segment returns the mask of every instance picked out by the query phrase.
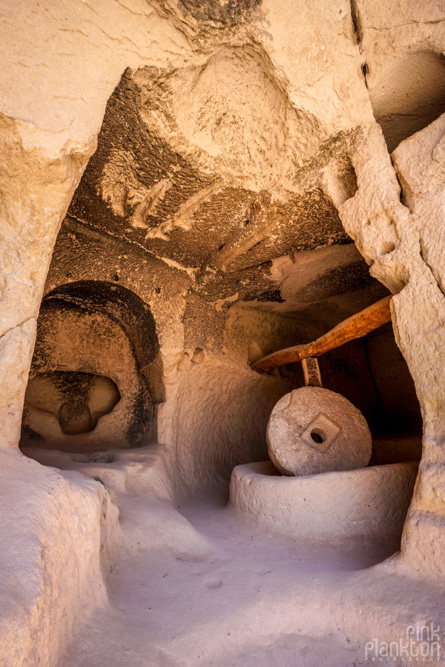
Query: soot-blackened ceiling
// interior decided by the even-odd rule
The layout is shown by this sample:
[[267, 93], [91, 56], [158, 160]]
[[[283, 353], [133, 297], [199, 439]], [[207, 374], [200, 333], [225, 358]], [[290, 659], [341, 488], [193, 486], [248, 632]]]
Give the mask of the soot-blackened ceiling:
[[[347, 195], [352, 196], [356, 189], [355, 175], [347, 156], [348, 138], [340, 135], [327, 141], [320, 141], [316, 153], [310, 159], [295, 165], [295, 184], [300, 180], [302, 187], [279, 193], [265, 189], [254, 190], [241, 184], [241, 178], [234, 178], [230, 169], [225, 170], [221, 159], [206, 164], [185, 146], [183, 150], [153, 130], [153, 123], [146, 122], [149, 115], [173, 125], [168, 104], [168, 76], [149, 67], [143, 73], [127, 71], [108, 103], [96, 153], [91, 159], [69, 209], [68, 216], [81, 224], [144, 250], [147, 254], [178, 265], [194, 277], [193, 290], [210, 302], [237, 294], [237, 300], [282, 301], [278, 286], [270, 277], [272, 259], [324, 247], [352, 243], [341, 224], [336, 208], [320, 186], [319, 174], [323, 166], [334, 160], [336, 173]], [[368, 286], [369, 280], [366, 264], [359, 259], [363, 269], [355, 271], [355, 289]], [[324, 134], [315, 121], [309, 120], [322, 139]]]
[[[185, 137], [189, 130], [187, 111], [182, 112], [182, 131], [179, 127], [172, 100], [179, 75], [147, 68], [134, 72], [127, 70], [108, 103], [96, 151], [89, 163], [69, 209], [67, 217], [114, 240], [183, 269], [192, 277], [192, 290], [209, 302], [235, 296], [237, 300], [281, 303], [280, 286], [271, 276], [272, 260], [282, 256], [295, 256], [302, 252], [353, 243], [342, 227], [335, 205], [323, 190], [321, 174], [328, 164], [348, 198], [357, 190], [355, 174], [347, 154], [351, 136], [341, 134], [327, 140], [317, 120], [298, 111], [281, 109], [284, 103], [268, 77], [269, 93], [281, 114], [280, 118], [263, 118], [260, 110], [258, 131], [278, 137], [281, 129], [286, 135], [282, 148], [284, 168], [278, 159], [272, 164], [263, 138], [254, 139], [251, 158], [265, 161], [256, 167], [263, 176], [263, 187], [253, 188], [247, 174], [243, 179], [243, 154], [230, 134], [231, 122], [226, 116], [227, 104], [236, 104], [236, 94], [229, 102], [223, 95], [223, 111], [220, 120], [202, 119], [204, 131], [210, 134], [211, 157]], [[240, 100], [248, 104], [248, 78], [242, 67], [262, 83], [258, 54], [248, 51], [220, 54], [212, 66], [223, 73], [225, 65], [231, 77], [240, 77]], [[352, 286], [350, 267], [345, 267], [346, 275], [341, 278], [342, 266], [336, 268], [336, 279], [355, 290], [369, 287], [368, 267], [358, 255]], [[200, 111], [190, 109], [190, 128], [200, 123]], [[298, 129], [310, 129], [311, 141], [299, 138]], [[233, 120], [237, 127], [253, 119], [240, 117]], [[223, 146], [227, 134], [227, 149], [214, 152], [217, 142]], [[243, 56], [248, 64], [241, 66], [235, 60]], [[293, 124], [281, 127], [290, 114]], [[296, 134], [293, 139], [289, 133], [291, 126]], [[250, 136], [245, 128], [242, 137]]]

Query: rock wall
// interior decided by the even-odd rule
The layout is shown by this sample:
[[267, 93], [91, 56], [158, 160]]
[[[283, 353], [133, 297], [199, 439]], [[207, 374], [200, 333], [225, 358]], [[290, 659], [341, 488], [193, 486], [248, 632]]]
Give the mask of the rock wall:
[[1, 635], [0, 658], [3, 665], [56, 664], [66, 642], [70, 640], [76, 623], [88, 619], [93, 611], [107, 601], [107, 592], [104, 578], [110, 572], [110, 563], [114, 562], [114, 550], [119, 543], [118, 511], [101, 483], [74, 472], [62, 473], [58, 470], [43, 466], [24, 456], [14, 448], [7, 448], [0, 451], [1, 469], [0, 476], [3, 501], [1, 505], [2, 545], [0, 560], [2, 575], [0, 594], [2, 602], [0, 617]]
[[[347, 230], [356, 240], [358, 247], [372, 264], [370, 272], [398, 294], [392, 302], [394, 328], [398, 343], [406, 359], [414, 380], [422, 412], [424, 426], [422, 463], [406, 528], [403, 554], [420, 569], [441, 572], [440, 542], [437, 538], [437, 527], [442, 521], [441, 495], [436, 481], [441, 458], [443, 399], [442, 373], [439, 358], [443, 333], [443, 294], [441, 286], [441, 225], [437, 222], [443, 214], [443, 184], [441, 148], [443, 141], [445, 117], [441, 116], [431, 125], [400, 145], [393, 155], [394, 163], [401, 182], [401, 189], [389, 157], [384, 153], [381, 135], [373, 128], [362, 138], [355, 165], [359, 187], [357, 193], [340, 207], [340, 214]], [[400, 199], [403, 192], [403, 204]]]

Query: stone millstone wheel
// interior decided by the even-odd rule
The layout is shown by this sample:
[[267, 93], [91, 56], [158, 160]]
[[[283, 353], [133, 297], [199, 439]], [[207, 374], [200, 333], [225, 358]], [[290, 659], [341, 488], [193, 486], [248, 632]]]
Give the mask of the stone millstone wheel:
[[303, 387], [287, 394], [279, 400], [272, 411], [267, 428], [267, 441], [270, 458], [277, 469], [285, 475], [308, 475], [333, 471], [343, 471], [365, 467], [369, 462], [371, 456], [372, 438], [366, 421], [361, 412], [340, 394], [317, 387]]

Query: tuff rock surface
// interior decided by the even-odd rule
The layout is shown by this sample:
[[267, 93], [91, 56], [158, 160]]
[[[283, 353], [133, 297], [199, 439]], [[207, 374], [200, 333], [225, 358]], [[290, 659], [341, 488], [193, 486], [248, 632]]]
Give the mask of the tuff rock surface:
[[[180, 524], [189, 562], [218, 562], [205, 538], [174, 510], [189, 494], [204, 493], [229, 476], [234, 466], [266, 458], [266, 424], [275, 402], [302, 382], [297, 368], [263, 376], [254, 373], [248, 364], [276, 349], [309, 340], [391, 291], [395, 347], [390, 330], [326, 356], [321, 365], [325, 385], [345, 395], [365, 414], [373, 432], [412, 430], [420, 439], [420, 406], [423, 423], [422, 460], [402, 539], [401, 556], [348, 582], [340, 576], [320, 598], [316, 588], [296, 585], [275, 622], [291, 636], [295, 596], [300, 594], [299, 623], [316, 647], [315, 665], [333, 655], [328, 639], [309, 627], [321, 607], [330, 610], [325, 632], [335, 633], [337, 664], [345, 664], [349, 631], [358, 650], [378, 631], [389, 640], [415, 618], [439, 620], [440, 588], [444, 570], [444, 374], [441, 356], [444, 332], [443, 220], [444, 208], [444, 8], [438, 0], [385, 2], [370, 0], [241, 0], [198, 2], [194, 0], [103, 0], [83, 3], [6, 1], [0, 9], [2, 24], [0, 87], [0, 383], [0, 444], [5, 482], [0, 491], [8, 530], [2, 546], [6, 576], [1, 663], [57, 665], [80, 617], [107, 608], [100, 629], [108, 647], [128, 630], [113, 632], [113, 606], [104, 599], [104, 577], [125, 552], [128, 572], [141, 572], [159, 556], [154, 568], [161, 581], [166, 553], [176, 562], [175, 529]], [[221, 642], [200, 641], [210, 660], [270, 663], [275, 641], [282, 655], [295, 658], [291, 640], [268, 636], [250, 651], [241, 632], [228, 654], [221, 646], [233, 628], [210, 620], [203, 631]], [[176, 649], [166, 629], [172, 621], [165, 609], [158, 630], [165, 643], [150, 645], [158, 665], [194, 659], [193, 626], [183, 625]], [[249, 641], [257, 643], [280, 581], [273, 581], [259, 604], [254, 581], [244, 613], [258, 619]], [[146, 445], [157, 440], [160, 460], [140, 449], [144, 463], [116, 462], [110, 449]], [[67, 664], [101, 664], [92, 625], [84, 655], [72, 648]], [[22, 445], [38, 447], [41, 463], [57, 465], [51, 472], [18, 454], [26, 387]], [[104, 378], [95, 388], [83, 384], [77, 405], [69, 388], [80, 372]], [[146, 656], [145, 634], [134, 631], [133, 665]], [[108, 560], [124, 526], [130, 548]], [[233, 605], [246, 572], [234, 565]], [[93, 467], [75, 459], [89, 454], [105, 458]], [[85, 471], [67, 478], [59, 469], [73, 464]], [[131, 487], [134, 470], [148, 470], [147, 478]], [[47, 387], [36, 405], [31, 382]], [[219, 591], [223, 565], [206, 590]], [[275, 562], [278, 553], [260, 537], [258, 542]], [[352, 566], [360, 569], [378, 561], [359, 557]], [[75, 453], [46, 458], [53, 447]], [[141, 583], [133, 580], [127, 588], [137, 594]], [[136, 620], [147, 612], [147, 604], [134, 612]], [[21, 481], [20, 491], [11, 487], [11, 477]], [[146, 542], [150, 530], [162, 539]], [[360, 586], [372, 592], [364, 603]], [[215, 530], [202, 519], [203, 532]], [[156, 326], [137, 327], [141, 319]], [[257, 570], [267, 572], [266, 557]], [[123, 508], [119, 525], [116, 504]], [[69, 373], [72, 383], [58, 381]]]

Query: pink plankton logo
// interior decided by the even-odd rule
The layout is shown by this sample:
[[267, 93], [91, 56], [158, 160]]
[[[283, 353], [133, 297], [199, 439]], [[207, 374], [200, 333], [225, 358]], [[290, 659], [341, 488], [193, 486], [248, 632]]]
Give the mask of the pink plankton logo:
[[391, 664], [394, 663], [404, 665], [416, 664], [417, 663], [440, 664], [441, 650], [441, 637], [440, 628], [432, 623], [424, 626], [416, 625], [407, 626], [405, 636], [397, 641], [385, 642], [375, 638], [365, 643], [365, 659], [371, 662]]

